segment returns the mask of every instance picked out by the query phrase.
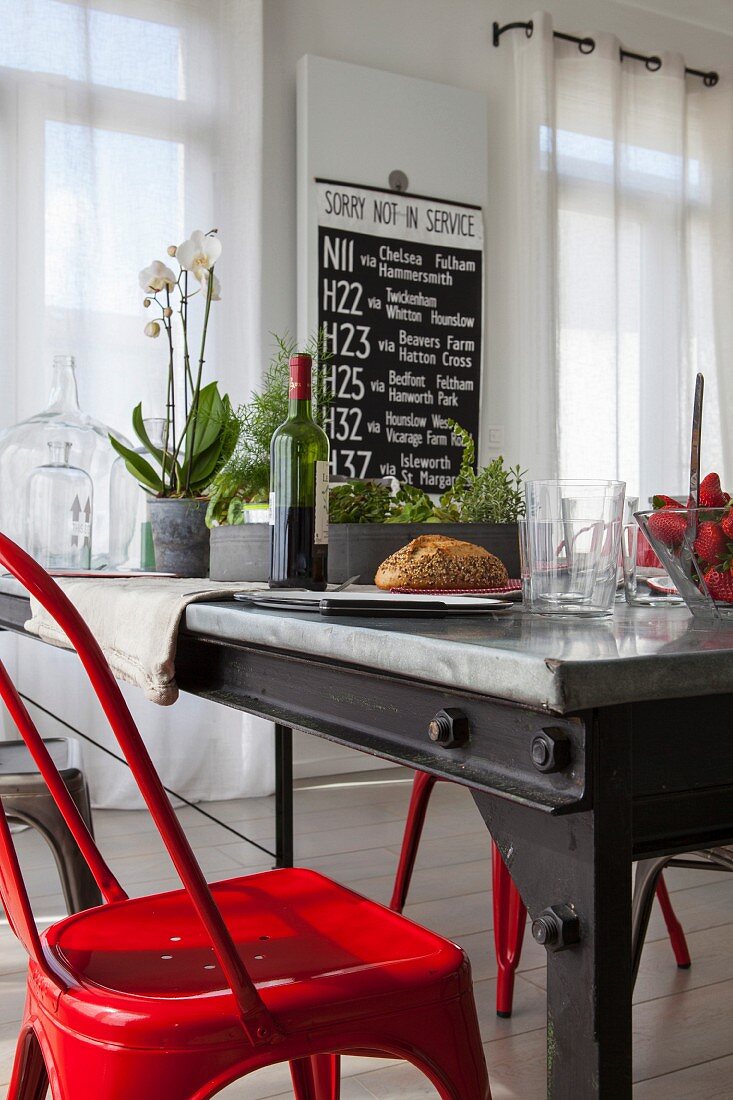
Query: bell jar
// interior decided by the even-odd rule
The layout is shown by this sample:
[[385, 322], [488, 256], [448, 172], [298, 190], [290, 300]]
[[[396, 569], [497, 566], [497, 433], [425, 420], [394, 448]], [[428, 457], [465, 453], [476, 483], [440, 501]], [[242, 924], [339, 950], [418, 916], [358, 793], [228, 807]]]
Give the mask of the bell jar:
[[[79, 405], [74, 357], [70, 356], [55, 356], [53, 363], [52, 386], [48, 405], [40, 412], [0, 433], [0, 530], [27, 549], [28, 528], [26, 523], [27, 483], [31, 471], [48, 464], [48, 443], [70, 444], [72, 467], [86, 472], [91, 479], [96, 504], [91, 562], [96, 567], [107, 565], [109, 555], [109, 491], [111, 471], [117, 456], [108, 439], [109, 427], [82, 411]], [[129, 446], [129, 442], [115, 431], [114, 436]]]
[[48, 461], [32, 470], [27, 479], [26, 547], [29, 553], [43, 568], [80, 570], [89, 569], [91, 565], [93, 489], [92, 479], [85, 471], [70, 464], [71, 443], [60, 440], [48, 441]]

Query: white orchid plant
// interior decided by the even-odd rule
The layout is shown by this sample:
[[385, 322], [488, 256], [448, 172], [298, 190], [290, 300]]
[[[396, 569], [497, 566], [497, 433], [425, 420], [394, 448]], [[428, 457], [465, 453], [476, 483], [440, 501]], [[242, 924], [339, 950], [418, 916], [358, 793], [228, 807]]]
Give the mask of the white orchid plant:
[[[145, 335], [154, 339], [165, 333], [168, 356], [166, 412], [162, 446], [155, 446], [144, 427], [142, 405], [138, 404], [132, 414], [133, 429], [148, 455], [132, 450], [110, 436], [112, 445], [125, 461], [127, 468], [146, 491], [157, 496], [186, 498], [201, 497], [230, 457], [236, 444], [239, 427], [228, 396], [220, 395], [216, 381], [202, 387], [202, 380], [211, 304], [220, 300], [220, 283], [213, 270], [223, 248], [215, 230], [205, 233], [197, 229], [183, 244], [168, 247], [168, 255], [179, 265], [177, 275], [167, 263], [155, 260], [139, 273], [139, 284], [145, 295], [142, 306], [158, 311], [158, 316], [144, 326]], [[198, 361], [194, 378], [189, 348], [189, 305], [197, 295], [204, 301]], [[180, 335], [183, 376], [181, 395], [176, 386], [176, 339]]]

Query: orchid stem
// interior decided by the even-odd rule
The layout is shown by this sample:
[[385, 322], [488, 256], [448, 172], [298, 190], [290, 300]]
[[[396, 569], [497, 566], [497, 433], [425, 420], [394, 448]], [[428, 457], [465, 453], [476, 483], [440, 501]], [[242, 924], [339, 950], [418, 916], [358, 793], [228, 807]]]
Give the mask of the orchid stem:
[[[174, 364], [174, 350], [172, 332], [172, 317], [170, 313], [165, 319], [169, 348], [169, 392], [168, 397], [169, 401], [168, 412], [171, 424], [173, 449], [175, 449], [176, 443], [175, 387]], [[170, 487], [172, 492], [174, 488], [175, 474], [175, 465], [172, 461], [170, 473]], [[170, 288], [166, 286], [167, 309], [170, 309]]]
[[191, 420], [192, 426], [191, 447], [187, 448], [188, 456], [186, 475], [186, 493], [190, 492], [190, 482], [193, 463], [198, 425], [199, 400], [204, 362], [204, 355], [214, 282], [214, 267], [212, 266], [208, 273], [206, 303], [202, 329], [197, 376], [191, 403]]

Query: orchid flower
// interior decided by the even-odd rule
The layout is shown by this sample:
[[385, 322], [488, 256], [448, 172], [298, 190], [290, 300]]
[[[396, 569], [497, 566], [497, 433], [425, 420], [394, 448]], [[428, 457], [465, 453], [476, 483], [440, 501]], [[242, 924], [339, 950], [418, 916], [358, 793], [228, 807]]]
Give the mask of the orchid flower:
[[161, 261], [155, 260], [146, 268], [139, 273], [139, 285], [144, 291], [155, 293], [166, 288], [171, 289], [175, 286], [177, 279], [172, 270]]
[[[190, 238], [179, 245], [176, 250], [176, 258], [182, 269], [189, 271], [200, 281], [206, 280], [209, 272], [219, 258], [222, 248], [221, 241], [215, 236], [205, 235], [202, 231], [198, 230], [193, 232]], [[217, 289], [215, 284], [214, 291]]]
[[202, 283], [207, 286], [209, 277], [213, 277], [213, 283], [211, 297], [211, 301], [221, 301], [221, 283], [217, 275], [205, 270], [202, 276]]

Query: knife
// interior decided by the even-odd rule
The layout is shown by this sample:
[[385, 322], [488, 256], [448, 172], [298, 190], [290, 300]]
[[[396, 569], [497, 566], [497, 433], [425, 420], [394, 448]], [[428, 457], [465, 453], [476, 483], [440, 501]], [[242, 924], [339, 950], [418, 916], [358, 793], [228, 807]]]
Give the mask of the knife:
[[[693, 409], [690, 458], [690, 474], [688, 504], [688, 508], [699, 508], [701, 434], [704, 386], [704, 377], [702, 373], [697, 373]], [[696, 517], [688, 517], [688, 529], [691, 522], [694, 526]]]

